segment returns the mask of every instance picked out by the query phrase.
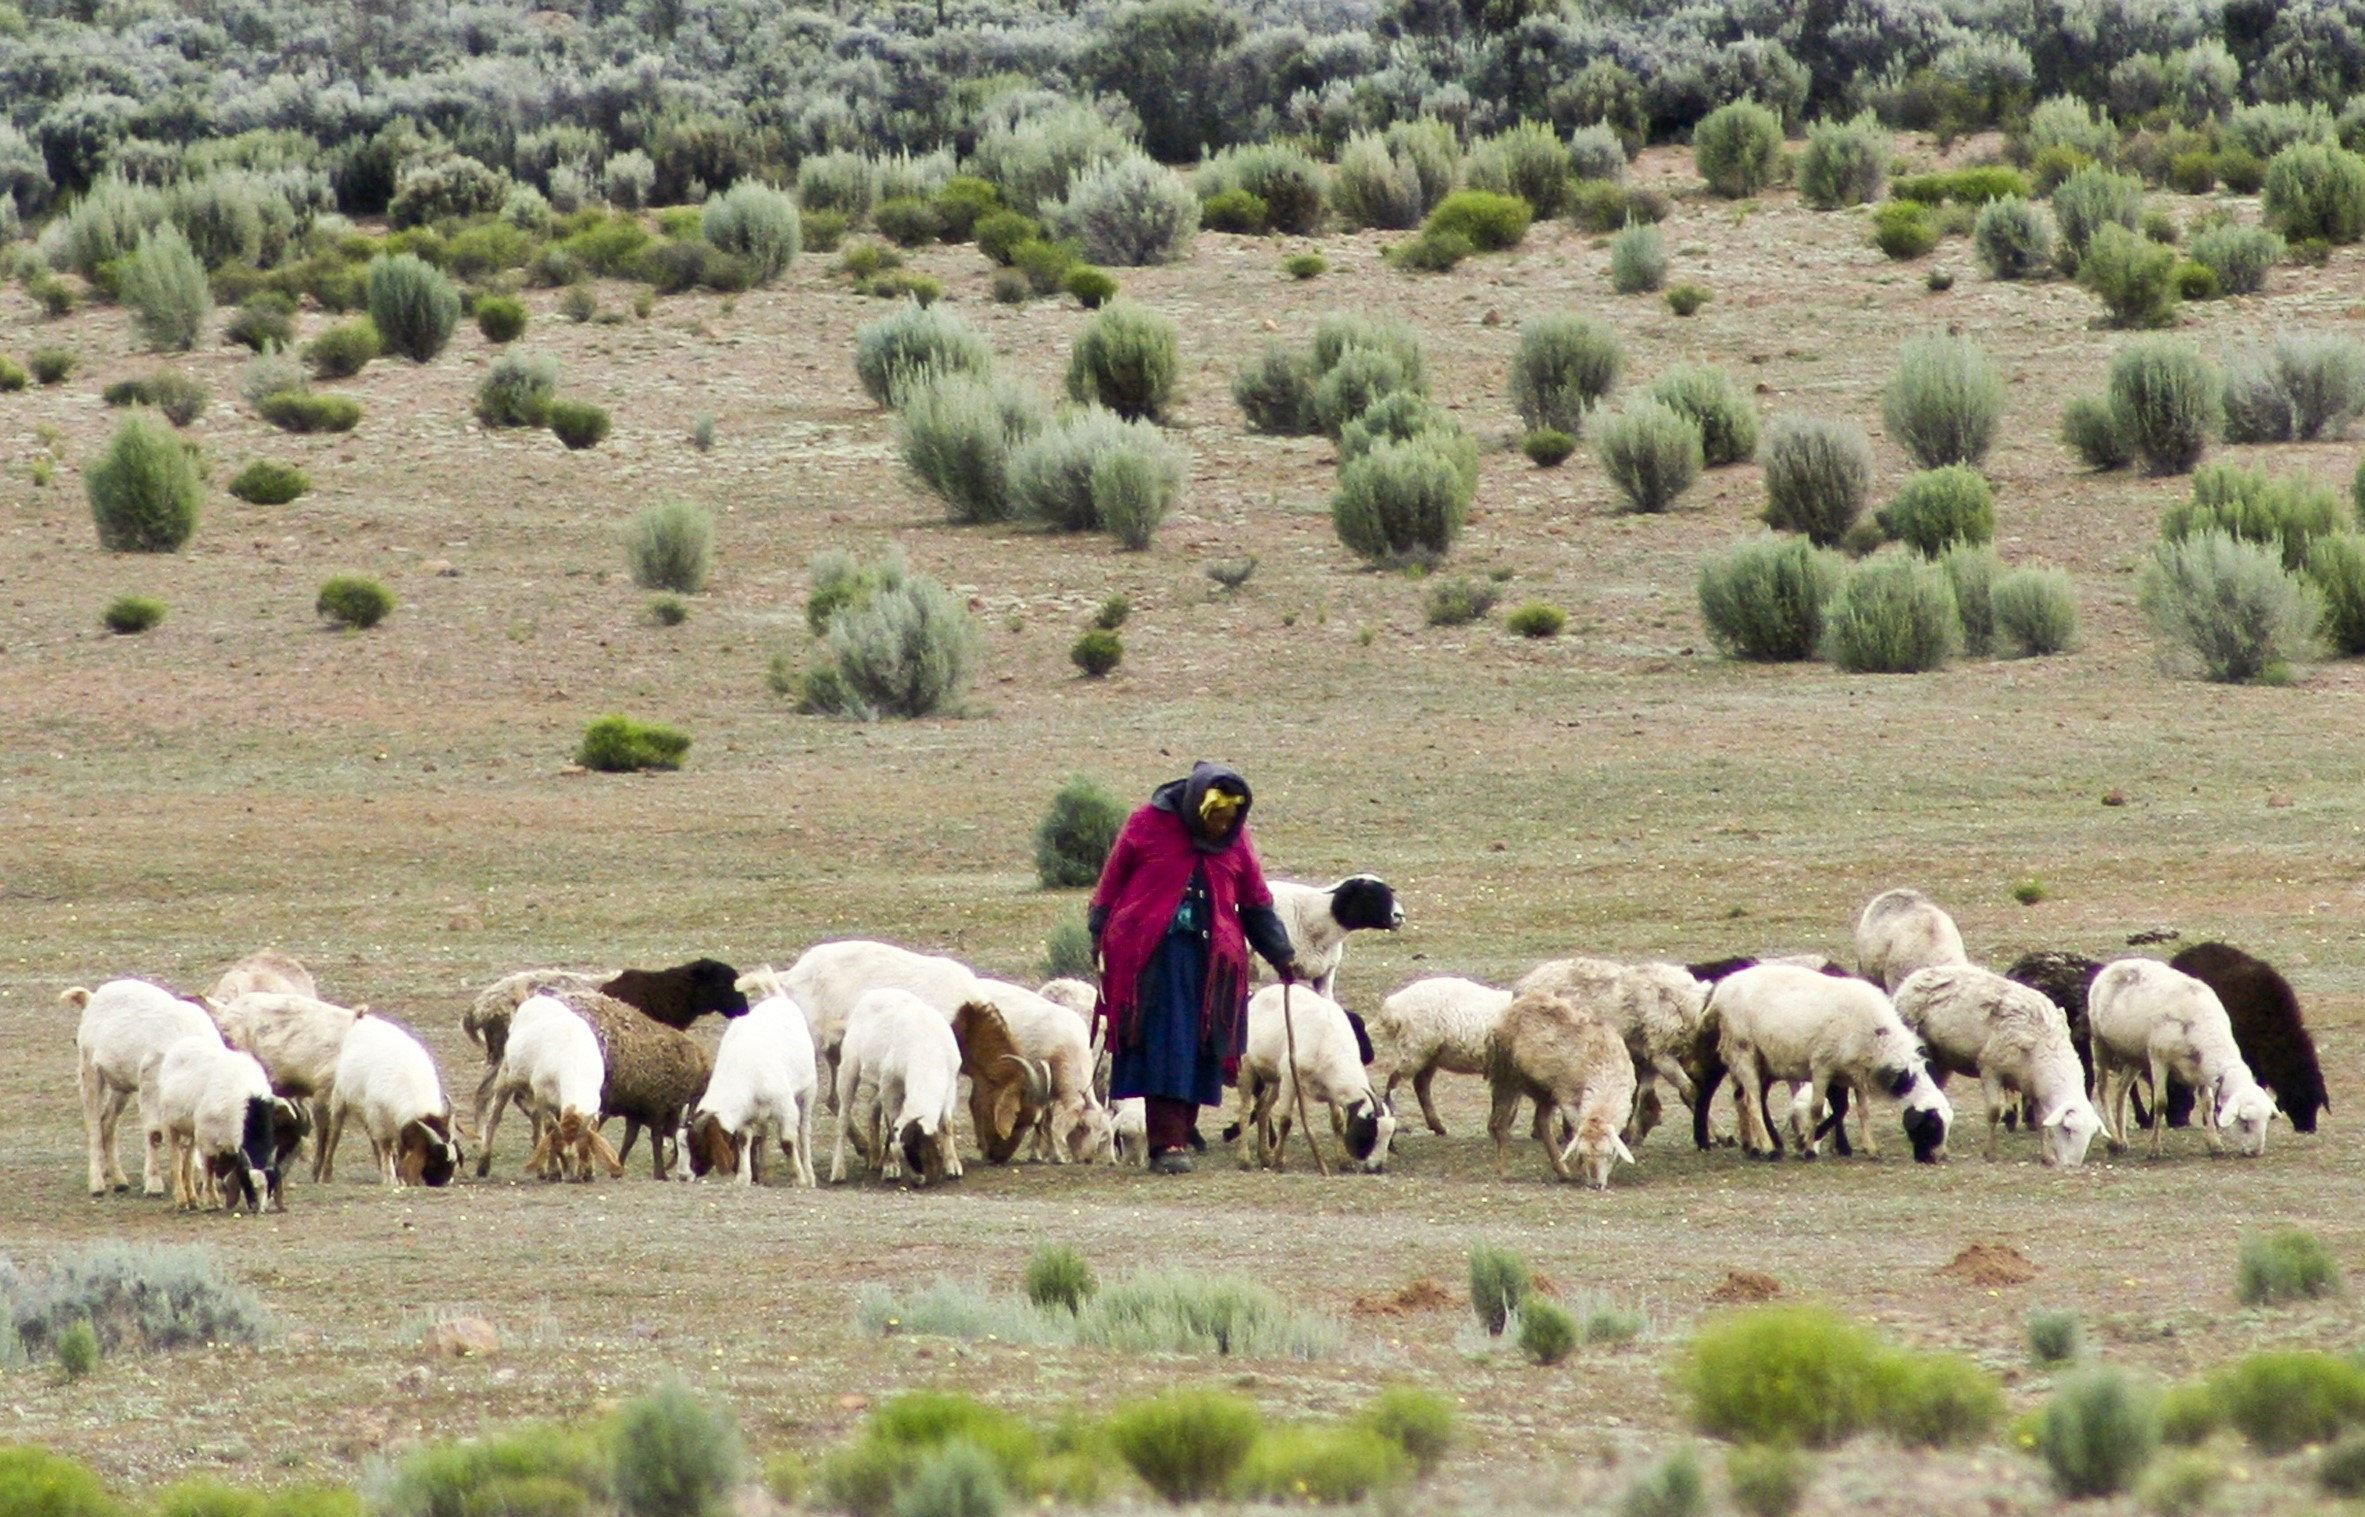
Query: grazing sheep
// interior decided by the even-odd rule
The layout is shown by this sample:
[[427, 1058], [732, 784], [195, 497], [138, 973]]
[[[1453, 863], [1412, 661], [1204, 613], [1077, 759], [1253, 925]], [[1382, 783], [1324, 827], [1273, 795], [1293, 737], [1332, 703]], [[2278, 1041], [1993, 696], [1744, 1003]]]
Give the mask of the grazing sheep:
[[283, 1143], [284, 1128], [302, 1123], [292, 1104], [274, 1095], [264, 1067], [253, 1056], [227, 1047], [218, 1038], [200, 1034], [181, 1039], [166, 1052], [157, 1069], [158, 1120], [168, 1147], [176, 1208], [193, 1211], [217, 1195], [224, 1210], [284, 1211], [281, 1164], [291, 1144]]
[[[651, 1133], [652, 1173], [661, 1180], [677, 1169], [685, 1178], [689, 1170], [677, 1145], [688, 1115], [706, 1085], [713, 1057], [701, 1042], [647, 1017], [637, 1009], [580, 983], [587, 978], [564, 971], [538, 971], [508, 977], [480, 996], [463, 1028], [485, 1030], [488, 1049], [492, 1045], [491, 1028], [508, 1026], [493, 997], [506, 986], [505, 994], [546, 995], [561, 1002], [593, 1028], [603, 1060], [603, 1084], [596, 1108], [603, 1122], [611, 1116], [624, 1119], [624, 1138], [615, 1151], [620, 1160], [628, 1157], [643, 1127]], [[491, 1109], [480, 1118], [484, 1137], [476, 1169], [480, 1179], [489, 1173], [494, 1115], [500, 1107], [496, 1091], [479, 1089]]]
[[[1240, 1123], [1245, 1141], [1240, 1160], [1243, 1169], [1266, 1163], [1277, 1170], [1285, 1168], [1285, 1149], [1300, 1087], [1309, 1099], [1325, 1103], [1349, 1156], [1368, 1172], [1383, 1171], [1396, 1119], [1373, 1091], [1344, 1008], [1307, 987], [1271, 985], [1258, 990], [1249, 1002], [1245, 1046], [1238, 1073]], [[1289, 1056], [1294, 1031], [1295, 1063]]]
[[1138, 1167], [1145, 1166], [1150, 1156], [1146, 1118], [1146, 1098], [1130, 1097], [1117, 1101], [1111, 1109], [1113, 1162]]
[[206, 998], [214, 1006], [222, 1006], [244, 995], [256, 993], [277, 993], [319, 998], [313, 975], [297, 960], [280, 950], [266, 949], [247, 956], [234, 964], [222, 975]]
[[831, 1183], [845, 1180], [848, 1138], [878, 1167], [883, 1181], [907, 1175], [921, 1185], [963, 1174], [954, 1126], [963, 1053], [947, 1018], [919, 994], [894, 986], [862, 993], [846, 1016], [837, 1071], [839, 1129], [832, 1162]]
[[[2251, 1157], [2263, 1153], [2269, 1124], [2276, 1113], [2273, 1099], [2259, 1086], [2236, 1046], [2224, 1007], [2207, 984], [2155, 960], [2132, 958], [2108, 964], [2095, 980], [2089, 1002], [2095, 1070], [2094, 1096], [2112, 1152], [2124, 1152], [2128, 1145], [2123, 1103], [2135, 1084], [2150, 1082], [2156, 1107], [2170, 1077], [2179, 1077], [2208, 1098], [2201, 1108], [2205, 1136], [2212, 1152], [2223, 1152], [2222, 1129], [2232, 1128], [2236, 1152]], [[2151, 1157], [2159, 1157], [2167, 1123], [2155, 1120], [2152, 1129]]]
[[758, 1180], [759, 1156], [767, 1136], [776, 1138], [792, 1166], [794, 1183], [811, 1189], [816, 1183], [812, 1154], [812, 1124], [817, 1095], [817, 1077], [810, 1032], [801, 1009], [789, 996], [773, 994], [727, 1024], [715, 1056], [714, 1071], [692, 1117], [688, 1147], [693, 1174], [729, 1173], [744, 1185]]
[[780, 979], [780, 985], [805, 1011], [813, 1033], [825, 1097], [834, 1109], [841, 1083], [835, 1076], [840, 1046], [853, 1007], [869, 990], [892, 987], [913, 993], [948, 1021], [961, 1004], [978, 999], [976, 973], [952, 958], [923, 954], [881, 941], [857, 939], [820, 943], [808, 949]]
[[[1719, 1046], [1721, 1034], [1711, 1005], [1704, 1010], [1695, 1054], [1697, 1099], [1692, 1106], [1695, 1146], [1703, 1152], [1715, 1147], [1710, 1103], [1727, 1073]], [[1739, 971], [1763, 963], [1779, 963], [1808, 968], [1837, 978], [1856, 978], [1855, 972], [1823, 955], [1737, 956], [1685, 965], [1686, 972], [1712, 990], [1716, 983]], [[1844, 1156], [1853, 1151], [1843, 1127], [1836, 1127], [1838, 1151]], [[1837, 1095], [1836, 1111], [1844, 1112], [1845, 1087]], [[1738, 1112], [1740, 1099], [1737, 1092], [1735, 1102]]]
[[222, 1041], [218, 1026], [203, 1008], [148, 982], [123, 978], [103, 983], [97, 992], [78, 986], [61, 993], [60, 1002], [81, 1012], [76, 1036], [80, 1089], [85, 1117], [89, 1194], [128, 1190], [130, 1184], [119, 1163], [116, 1138], [120, 1117], [127, 1102], [137, 1094], [144, 1137], [143, 1193], [156, 1196], [165, 1192], [166, 1157], [156, 1081], [167, 1051], [186, 1038]]
[[735, 984], [740, 975], [732, 966], [710, 958], [701, 958], [661, 971], [625, 969], [599, 987], [601, 993], [633, 1006], [660, 1024], [685, 1031], [700, 1017], [712, 1012], [730, 1020], [745, 1015], [750, 1007], [745, 995]]
[[1348, 934], [1358, 930], [1398, 930], [1405, 915], [1392, 889], [1375, 875], [1356, 874], [1324, 887], [1282, 880], [1269, 880], [1274, 908], [1294, 948], [1299, 975], [1316, 994], [1330, 1000]]
[[1460, 977], [1436, 976], [1415, 980], [1389, 995], [1368, 1025], [1373, 1048], [1372, 1077], [1384, 1103], [1391, 1107], [1397, 1082], [1408, 1079], [1428, 1128], [1438, 1136], [1448, 1133], [1434, 1106], [1431, 1085], [1438, 1071], [1481, 1076], [1485, 1071], [1487, 1038], [1513, 999], [1513, 993]]
[[[1877, 1089], [1903, 1103], [1903, 1124], [1918, 1163], [1941, 1160], [1952, 1107], [1930, 1077], [1914, 1038], [1880, 988], [1863, 981], [1837, 978], [1800, 965], [1761, 963], [1731, 974], [1715, 984], [1708, 1013], [1717, 1019], [1721, 1055], [1735, 1083], [1744, 1146], [1753, 1154], [1776, 1157], [1781, 1150], [1766, 1116], [1764, 1093], [1773, 1081], [1806, 1082], [1805, 1112], [1793, 1111], [1804, 1155], [1816, 1154], [1826, 1094], [1835, 1081], [1845, 1081], [1860, 1098]], [[1878, 1156], [1868, 1108], [1862, 1115], [1866, 1156]]]
[[1540, 964], [1513, 985], [1515, 996], [1544, 990], [1572, 1000], [1581, 1012], [1623, 1036], [1639, 1080], [1640, 1094], [1624, 1138], [1630, 1146], [1640, 1144], [1661, 1110], [1654, 1084], [1663, 1075], [1681, 1099], [1696, 1109], [1704, 1102], [1698, 1087], [1709, 1071], [1702, 1050], [1701, 1028], [1709, 987], [1679, 965], [1656, 963], [1628, 965], [1600, 959], [1570, 958]]
[[[1048, 1063], [1023, 1056], [1006, 1020], [986, 994], [986, 982], [980, 981], [981, 999], [965, 1003], [955, 1010], [951, 1026], [960, 1054], [960, 1074], [970, 1082], [969, 1102], [974, 1135], [981, 1154], [990, 1164], [1005, 1164], [1043, 1121], [1051, 1105], [1052, 1077]], [[1053, 1015], [1065, 1018], [1066, 1012], [1053, 1007]]]
[[1959, 932], [1949, 915], [1919, 891], [1900, 888], [1878, 893], [1864, 908], [1854, 934], [1860, 972], [1892, 995], [1906, 976], [1923, 967], [1968, 962]]
[[539, 994], [526, 997], [511, 1017], [494, 1100], [482, 1141], [488, 1157], [499, 1118], [508, 1101], [515, 1100], [534, 1118], [538, 1138], [525, 1166], [528, 1173], [547, 1179], [570, 1177], [589, 1182], [595, 1161], [615, 1176], [623, 1173], [622, 1159], [600, 1134], [600, 1091], [607, 1076], [598, 1039], [590, 1022], [557, 998]]
[[453, 1131], [450, 1104], [431, 1054], [409, 1031], [382, 1017], [362, 1014], [343, 1038], [329, 1104], [329, 1115], [317, 1145], [315, 1178], [333, 1178], [334, 1158], [348, 1119], [356, 1119], [367, 1138], [383, 1183], [390, 1188], [446, 1186], [464, 1159]]
[[1098, 988], [1090, 981], [1072, 977], [1060, 977], [1046, 981], [1036, 989], [1036, 994], [1071, 1011], [1088, 1023], [1093, 1019], [1099, 996]]
[[2005, 977], [2040, 991], [2062, 1011], [2090, 1088], [2092, 1077], [2092, 1058], [2088, 1011], [2091, 984], [2104, 966], [2102, 961], [2069, 952], [2045, 950], [2025, 954], [2004, 971]]
[[[464, 1034], [484, 1051], [486, 1066], [473, 1099], [472, 1118], [477, 1131], [485, 1130], [498, 1072], [505, 1050], [510, 1019], [520, 1004], [535, 994], [565, 996], [594, 992], [615, 975], [546, 968], [518, 972], [502, 977], [479, 993], [461, 1021]], [[488, 1157], [480, 1157], [479, 1177], [483, 1175]]]
[[[214, 1015], [229, 1046], [254, 1055], [270, 1076], [274, 1092], [293, 1101], [308, 1102], [314, 1130], [325, 1135], [330, 1120], [334, 1078], [343, 1041], [361, 1013], [302, 994], [254, 992], [218, 1006]], [[322, 1147], [316, 1142], [313, 1177], [316, 1183], [324, 1178]]]
[[[2170, 966], [2211, 986], [2227, 1013], [2238, 1050], [2260, 1084], [2269, 1090], [2297, 1133], [2315, 1133], [2318, 1112], [2330, 1110], [2317, 1052], [2290, 984], [2271, 965], [2231, 945], [2210, 941], [2184, 949], [2169, 960]], [[2171, 1084], [2167, 1113], [2171, 1125], [2182, 1125], [2193, 1107], [2192, 1088], [2179, 1082]]]
[[[1521, 1098], [1535, 1101], [1539, 1119], [1534, 1125], [1556, 1178], [1573, 1179], [1568, 1160], [1578, 1158], [1587, 1185], [1606, 1190], [1614, 1161], [1635, 1162], [1621, 1131], [1632, 1119], [1638, 1071], [1622, 1032], [1591, 1017], [1571, 999], [1545, 989], [1522, 991], [1506, 1008], [1488, 1038], [1486, 1071], [1492, 1096], [1489, 1131], [1493, 1140], [1498, 1177], [1508, 1177], [1510, 1134]], [[1570, 1133], [1564, 1145], [1551, 1135], [1555, 1115]]]
[[1107, 1108], [1093, 1088], [1094, 1065], [1086, 1018], [1067, 1006], [1018, 985], [982, 978], [979, 987], [1004, 1018], [1019, 1055], [1042, 1066], [1048, 1077], [1048, 1098], [1033, 1129], [1033, 1157], [1058, 1163], [1091, 1162], [1109, 1151], [1112, 1130]]
[[2086, 1093], [2084, 1078], [2063, 1013], [2041, 992], [1979, 967], [1948, 964], [1918, 970], [1901, 982], [1893, 1002], [1900, 1019], [1925, 1041], [1933, 1069], [1973, 1075], [1981, 1079], [1988, 1122], [1985, 1157], [1995, 1160], [2004, 1119], [2024, 1096], [2031, 1106], [2031, 1126], [2040, 1134], [2042, 1163], [2072, 1168], [2080, 1164], [2100, 1124]]

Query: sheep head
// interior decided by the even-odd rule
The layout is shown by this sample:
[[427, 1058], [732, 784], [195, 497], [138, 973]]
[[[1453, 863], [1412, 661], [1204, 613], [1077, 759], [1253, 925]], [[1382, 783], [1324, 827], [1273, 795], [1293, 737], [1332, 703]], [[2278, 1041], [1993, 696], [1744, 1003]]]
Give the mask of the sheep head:
[[936, 1135], [928, 1131], [921, 1120], [915, 1118], [904, 1123], [897, 1135], [896, 1141], [901, 1153], [904, 1175], [917, 1185], [926, 1185], [943, 1181], [946, 1174], [942, 1151]]
[[710, 1173], [735, 1174], [741, 1165], [739, 1138], [725, 1126], [714, 1112], [700, 1112], [690, 1127], [686, 1144], [692, 1175], [701, 1178]]
[[2236, 1153], [2247, 1158], [2263, 1154], [2269, 1124], [2279, 1112], [2273, 1097], [2253, 1081], [2235, 1088], [2233, 1080], [2221, 1078], [2216, 1119], [2220, 1132], [2231, 1135]]
[[1607, 1189], [1614, 1164], [1621, 1161], [1630, 1164], [1635, 1162], [1632, 1152], [1615, 1126], [1603, 1112], [1587, 1116], [1561, 1154], [1563, 1166], [1572, 1158], [1578, 1160], [1584, 1182], [1593, 1189]]
[[1934, 1164], [1945, 1160], [1945, 1144], [1952, 1117], [1951, 1105], [1942, 1091], [1928, 1081], [1925, 1073], [1909, 1090], [1902, 1116], [1903, 1127], [1917, 1163]]
[[2100, 1130], [2099, 1120], [2090, 1103], [2080, 1100], [2068, 1104], [2041, 1124], [2040, 1137], [2043, 1163], [2048, 1166], [2077, 1167], [2081, 1165], [2093, 1138]]
[[1342, 928], [1350, 930], [1397, 930], [1404, 924], [1404, 912], [1391, 887], [1377, 876], [1358, 874], [1344, 879], [1332, 888], [1330, 913]]
[[406, 1122], [398, 1134], [396, 1171], [399, 1182], [405, 1185], [438, 1188], [449, 1184], [462, 1159], [460, 1148], [451, 1135], [448, 1118], [441, 1114], [432, 1114]]

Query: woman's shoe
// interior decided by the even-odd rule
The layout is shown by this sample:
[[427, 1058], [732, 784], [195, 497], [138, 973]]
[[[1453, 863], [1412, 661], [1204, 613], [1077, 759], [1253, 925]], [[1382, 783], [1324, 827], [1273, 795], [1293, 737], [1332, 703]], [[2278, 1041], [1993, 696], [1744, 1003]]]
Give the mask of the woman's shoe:
[[1153, 1172], [1161, 1174], [1182, 1174], [1191, 1172], [1193, 1168], [1192, 1160], [1187, 1150], [1179, 1148], [1168, 1148], [1155, 1153], [1151, 1159], [1149, 1167]]

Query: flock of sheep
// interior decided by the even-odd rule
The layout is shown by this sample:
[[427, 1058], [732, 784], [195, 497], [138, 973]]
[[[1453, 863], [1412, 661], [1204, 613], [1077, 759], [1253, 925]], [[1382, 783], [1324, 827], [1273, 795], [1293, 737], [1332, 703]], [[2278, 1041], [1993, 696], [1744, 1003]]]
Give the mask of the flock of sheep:
[[[1063, 978], [1033, 989], [982, 976], [957, 960], [865, 939], [816, 944], [785, 971], [740, 972], [713, 960], [601, 976], [548, 968], [508, 975], [478, 994], [461, 1025], [487, 1059], [469, 1122], [455, 1114], [431, 1054], [396, 1022], [322, 1000], [304, 967], [276, 951], [250, 956], [194, 1001], [138, 979], [73, 990], [92, 1194], [129, 1188], [116, 1156], [119, 1116], [135, 1096], [146, 1140], [145, 1189], [185, 1207], [281, 1207], [284, 1170], [307, 1132], [314, 1134], [313, 1179], [329, 1180], [345, 1126], [358, 1121], [387, 1186], [443, 1185], [462, 1168], [461, 1138], [476, 1142], [483, 1177], [505, 1108], [522, 1106], [534, 1130], [525, 1171], [546, 1178], [618, 1174], [645, 1127], [656, 1177], [728, 1176], [753, 1184], [777, 1142], [797, 1184], [816, 1184], [816, 1112], [825, 1100], [837, 1118], [830, 1181], [861, 1168], [919, 1185], [962, 1173], [956, 1116], [965, 1088], [972, 1146], [988, 1162], [1144, 1159], [1142, 1103], [1108, 1100], [1091, 983]], [[2186, 950], [2172, 964], [2033, 953], [2001, 974], [1969, 963], [1952, 919], [1917, 891], [1877, 895], [1857, 922], [1855, 968], [1812, 957], [1636, 964], [1572, 957], [1539, 965], [1507, 990], [1455, 977], [1423, 977], [1388, 996], [1366, 1022], [1332, 997], [1348, 933], [1402, 925], [1402, 911], [1385, 883], [1362, 874], [1326, 887], [1275, 882], [1275, 899], [1308, 979], [1252, 995], [1237, 1082], [1241, 1163], [1282, 1166], [1294, 1119], [1319, 1103], [1349, 1161], [1371, 1171], [1388, 1163], [1400, 1082], [1439, 1135], [1431, 1083], [1441, 1070], [1487, 1078], [1497, 1170], [1504, 1173], [1522, 1100], [1554, 1174], [1602, 1188], [1659, 1119], [1661, 1079], [1692, 1109], [1695, 1143], [1712, 1147], [1711, 1098], [1729, 1080], [1740, 1144], [1753, 1155], [1783, 1152], [1771, 1096], [1784, 1088], [1791, 1145], [1850, 1153], [1849, 1107], [1866, 1153], [1877, 1153], [1870, 1101], [1894, 1101], [1916, 1160], [1942, 1159], [1954, 1113], [1942, 1085], [1954, 1073], [1980, 1081], [1991, 1159], [2006, 1128], [2026, 1126], [2047, 1165], [2079, 1165], [2097, 1133], [2117, 1152], [2146, 1124], [2157, 1156], [2167, 1127], [2196, 1111], [2211, 1149], [2258, 1155], [2277, 1114], [2308, 1132], [2329, 1102], [2295, 996], [2270, 965], [2219, 943]], [[709, 1012], [726, 1020], [713, 1049], [685, 1031]], [[621, 1148], [601, 1129], [622, 1117]]]

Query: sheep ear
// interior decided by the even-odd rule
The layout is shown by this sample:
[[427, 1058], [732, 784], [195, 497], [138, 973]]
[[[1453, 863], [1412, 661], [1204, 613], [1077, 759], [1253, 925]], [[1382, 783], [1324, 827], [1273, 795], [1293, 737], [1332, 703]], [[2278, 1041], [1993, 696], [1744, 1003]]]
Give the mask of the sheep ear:
[[1630, 1165], [1636, 1163], [1634, 1156], [1620, 1134], [1612, 1134], [1612, 1142], [1615, 1154], [1621, 1160]]

